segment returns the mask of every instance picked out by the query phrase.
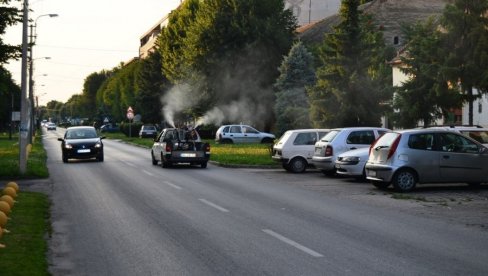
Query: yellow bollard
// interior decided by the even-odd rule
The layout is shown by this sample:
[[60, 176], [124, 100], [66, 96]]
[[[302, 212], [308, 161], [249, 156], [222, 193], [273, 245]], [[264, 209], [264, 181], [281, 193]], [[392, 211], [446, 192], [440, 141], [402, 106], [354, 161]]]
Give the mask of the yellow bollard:
[[10, 182], [8, 182], [6, 186], [6, 187], [10, 187], [14, 188], [17, 193], [19, 191], [19, 187], [17, 183], [12, 181]]
[[1, 211], [0, 212], [0, 227], [4, 227], [7, 223], [8, 219], [7, 215]]
[[17, 197], [17, 194], [14, 188], [10, 187], [7, 187], [3, 189], [3, 194], [11, 196], [13, 198]]
[[0, 197], [0, 201], [3, 201], [8, 203], [11, 209], [14, 205], [15, 201], [11, 196], [7, 195], [4, 195]]
[[10, 205], [6, 202], [4, 201], [0, 201], [0, 211], [8, 215], [11, 211]]

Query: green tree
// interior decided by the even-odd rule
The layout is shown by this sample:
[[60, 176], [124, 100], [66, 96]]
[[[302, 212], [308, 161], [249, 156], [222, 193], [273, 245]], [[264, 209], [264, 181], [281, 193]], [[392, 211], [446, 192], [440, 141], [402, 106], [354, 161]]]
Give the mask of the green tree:
[[301, 42], [296, 42], [287, 55], [279, 68], [280, 74], [275, 84], [276, 94], [276, 102], [274, 108], [276, 116], [276, 129], [279, 136], [288, 129], [311, 128], [311, 122], [309, 118], [309, 101], [306, 92], [306, 87], [315, 84], [315, 71], [313, 65], [314, 60], [312, 55]]
[[[468, 102], [469, 106], [469, 124], [473, 125], [473, 101], [488, 91], [488, 1], [484, 0], [456, 0], [453, 5], [447, 5], [445, 9], [441, 20], [441, 24], [445, 31], [444, 40], [445, 41], [444, 48], [448, 49], [444, 68], [452, 83], [459, 84], [464, 96], [464, 100]], [[474, 94], [473, 90], [475, 87], [480, 93]]]
[[160, 52], [157, 51], [150, 54], [149, 57], [142, 61], [141, 67], [138, 73], [137, 84], [139, 91], [135, 98], [136, 104], [136, 110], [139, 110], [143, 121], [149, 123], [159, 123], [163, 120], [161, 110], [162, 112], [162, 105], [161, 98], [170, 85], [169, 81], [165, 77], [162, 72], [162, 64]]
[[[251, 114], [256, 114], [273, 104], [274, 98], [272, 86], [278, 75], [277, 69], [283, 56], [288, 52], [292, 44], [296, 21], [291, 12], [284, 9], [284, 4], [282, 0], [270, 0], [266, 1], [252, 0], [206, 0], [199, 3], [198, 9], [186, 12], [180, 11], [183, 17], [172, 22], [185, 22], [184, 26], [174, 30], [170, 20], [167, 30], [172, 30], [173, 36], [167, 36], [163, 30], [161, 51], [163, 59], [163, 67], [166, 73], [172, 68], [177, 71], [185, 70], [176, 74], [169, 72], [168, 77], [174, 82], [187, 82], [193, 87], [193, 98], [197, 104], [192, 108], [193, 114], [201, 114], [215, 106], [223, 106], [235, 102], [246, 103], [241, 105], [249, 108], [244, 113]], [[265, 121], [269, 127], [271, 117], [254, 120], [260, 123]], [[178, 49], [177, 54], [169, 54], [164, 52], [168, 49]], [[184, 76], [184, 79], [175, 80], [173, 75]], [[170, 43], [175, 46], [164, 46], [165, 43]], [[171, 37], [174, 41], [166, 41]]]
[[383, 103], [392, 97], [391, 87], [391, 71], [387, 67], [385, 61], [392, 57], [392, 51], [385, 46], [382, 33], [378, 31], [370, 16], [362, 14], [358, 9], [359, 0], [344, 0], [341, 5], [340, 14], [342, 22], [334, 28], [334, 32], [327, 35], [320, 49], [319, 57], [321, 64], [317, 71], [317, 84], [309, 90], [309, 94], [311, 102], [311, 119], [315, 127], [372, 126], [379, 126], [381, 116], [385, 111]]
[[101, 72], [97, 72], [93, 73], [86, 77], [84, 82], [82, 96], [82, 102], [84, 106], [84, 109], [89, 117], [95, 117], [94, 120], [100, 120], [97, 115], [98, 115], [97, 100], [97, 92], [100, 88], [105, 80], [109, 77], [110, 73], [108, 71], [102, 70]]
[[0, 100], [0, 110], [3, 112], [0, 112], [0, 130], [6, 129], [10, 126], [11, 118], [11, 111], [20, 111], [20, 88], [14, 81], [10, 73], [4, 67], [0, 65], [0, 98], [3, 100]]
[[15, 24], [21, 21], [21, 11], [17, 8], [10, 5], [12, 1], [10, 0], [0, 0], [0, 65], [3, 64], [7, 61], [12, 58], [18, 58], [20, 55], [20, 50], [21, 50], [19, 45], [13, 45], [5, 44], [2, 37], [5, 33], [7, 27]]
[[437, 29], [438, 24], [433, 17], [425, 22], [419, 22], [411, 26], [405, 28], [405, 33], [408, 43], [405, 50], [406, 56], [402, 57], [401, 60], [404, 66], [401, 68], [402, 72], [411, 77], [398, 88], [394, 98], [394, 107], [401, 111], [393, 116], [397, 126], [408, 128], [416, 126], [418, 121], [422, 121], [424, 126], [428, 126], [436, 119], [447, 115], [449, 109], [459, 107], [460, 101], [459, 92], [453, 89], [449, 89], [448, 81], [441, 72], [443, 58], [445, 54], [442, 50], [440, 38], [441, 34]]

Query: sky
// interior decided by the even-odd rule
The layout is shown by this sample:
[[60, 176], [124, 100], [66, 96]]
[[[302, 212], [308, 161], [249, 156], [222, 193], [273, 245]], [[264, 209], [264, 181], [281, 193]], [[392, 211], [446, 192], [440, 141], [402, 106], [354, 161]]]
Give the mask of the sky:
[[[111, 69], [137, 56], [139, 52], [140, 37], [166, 15], [180, 4], [180, 0], [77, 0], [29, 0], [29, 6], [31, 10], [29, 17], [37, 26], [37, 35], [36, 44], [33, 49], [34, 71], [33, 76], [35, 85], [34, 92], [39, 101], [39, 105], [43, 105], [52, 100], [66, 102], [73, 94], [82, 94], [84, 79], [92, 73]], [[18, 45], [22, 44], [22, 23], [7, 29], [4, 39], [7, 44]], [[15, 81], [20, 85], [21, 73], [21, 60], [11, 62], [5, 66], [12, 74]], [[57, 17], [41, 16], [47, 14], [58, 14]]]

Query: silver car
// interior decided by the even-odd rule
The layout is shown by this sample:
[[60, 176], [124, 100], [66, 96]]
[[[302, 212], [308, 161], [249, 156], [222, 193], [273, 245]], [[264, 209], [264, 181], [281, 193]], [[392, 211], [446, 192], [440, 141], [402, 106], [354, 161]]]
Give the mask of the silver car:
[[312, 159], [312, 163], [316, 168], [321, 170], [324, 174], [329, 175], [335, 174], [336, 170], [335, 163], [338, 156], [340, 154], [350, 150], [362, 148], [367, 148], [379, 137], [383, 134], [389, 131], [389, 129], [374, 127], [350, 127], [348, 128], [343, 128], [333, 129], [318, 141], [315, 145], [315, 150]]
[[392, 184], [395, 190], [399, 192], [407, 192], [413, 190], [417, 183], [467, 183], [471, 185], [477, 185], [488, 182], [488, 149], [474, 139], [467, 137], [456, 132], [432, 129], [413, 129], [408, 130], [386, 133], [372, 145], [368, 161], [365, 166], [367, 178], [377, 187], [383, 189]]
[[354, 177], [360, 179], [366, 179], [365, 169], [365, 165], [368, 159], [369, 155], [369, 147], [365, 148], [362, 148], [348, 151], [343, 153], [339, 155], [335, 163], [336, 169], [336, 173], [340, 175]]

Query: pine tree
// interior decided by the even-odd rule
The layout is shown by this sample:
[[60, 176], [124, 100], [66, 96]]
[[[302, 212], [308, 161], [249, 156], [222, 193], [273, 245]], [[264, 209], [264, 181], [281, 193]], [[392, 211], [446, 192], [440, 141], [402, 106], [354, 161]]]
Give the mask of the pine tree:
[[[445, 31], [444, 40], [444, 47], [449, 51], [446, 56], [444, 72], [448, 75], [452, 83], [459, 83], [465, 99], [469, 105], [469, 124], [473, 125], [473, 101], [484, 93], [488, 92], [488, 0], [456, 0], [454, 4], [446, 6], [442, 19], [441, 24]], [[479, 92], [476, 96], [473, 91], [475, 87]]]
[[276, 129], [279, 136], [288, 129], [311, 128], [311, 122], [309, 118], [309, 102], [305, 87], [315, 84], [315, 74], [313, 66], [313, 58], [311, 54], [301, 42], [294, 43], [294, 45], [279, 67], [280, 75], [275, 84], [276, 91], [276, 101], [274, 109], [276, 116]]
[[380, 104], [391, 97], [391, 91], [387, 89], [391, 83], [391, 71], [387, 67], [385, 61], [391, 57], [391, 53], [385, 46], [382, 33], [377, 30], [371, 17], [363, 14], [358, 10], [359, 0], [344, 0], [341, 5], [340, 15], [343, 21], [335, 28], [333, 33], [327, 35], [321, 48], [319, 56], [321, 64], [317, 71], [317, 84], [309, 90], [311, 105], [311, 118], [315, 127], [375, 126], [380, 125], [380, 118], [384, 111], [384, 107]]

